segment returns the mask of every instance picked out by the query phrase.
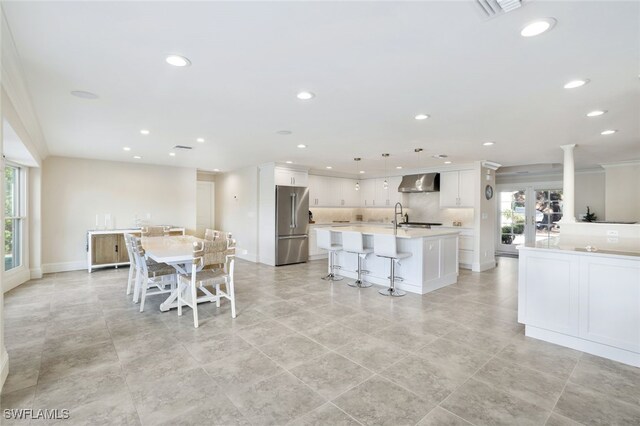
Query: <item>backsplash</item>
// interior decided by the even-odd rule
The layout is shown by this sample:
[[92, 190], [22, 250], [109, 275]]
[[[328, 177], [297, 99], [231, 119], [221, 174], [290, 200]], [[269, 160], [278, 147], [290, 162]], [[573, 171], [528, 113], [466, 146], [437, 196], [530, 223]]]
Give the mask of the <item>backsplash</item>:
[[472, 227], [474, 224], [474, 208], [449, 208], [441, 209], [439, 193], [435, 193], [414, 193], [408, 194], [409, 198], [409, 205], [411, 206], [410, 221], [423, 222], [437, 222], [451, 227], [453, 221], [461, 221], [463, 227]]
[[[439, 205], [439, 193], [413, 193], [408, 195], [410, 208], [404, 208], [404, 213], [408, 213], [410, 221], [419, 222], [438, 222], [451, 227], [453, 221], [461, 221], [463, 227], [472, 227], [474, 220], [474, 208], [455, 208], [441, 209]], [[332, 208], [316, 207], [310, 209], [314, 216], [315, 223], [330, 223], [334, 221], [348, 221], [352, 222], [358, 220], [357, 216], [362, 215], [362, 222], [380, 222], [391, 223], [394, 216], [394, 208]]]

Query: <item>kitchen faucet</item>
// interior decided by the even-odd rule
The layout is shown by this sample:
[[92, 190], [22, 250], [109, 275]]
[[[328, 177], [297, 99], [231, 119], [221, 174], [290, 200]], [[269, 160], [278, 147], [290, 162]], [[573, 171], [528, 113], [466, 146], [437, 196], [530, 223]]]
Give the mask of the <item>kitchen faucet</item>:
[[[397, 202], [394, 207], [394, 235], [397, 235], [398, 223], [398, 216], [399, 214], [402, 219], [403, 213], [403, 207], [401, 203]], [[400, 209], [399, 213], [398, 211], [398, 205]]]

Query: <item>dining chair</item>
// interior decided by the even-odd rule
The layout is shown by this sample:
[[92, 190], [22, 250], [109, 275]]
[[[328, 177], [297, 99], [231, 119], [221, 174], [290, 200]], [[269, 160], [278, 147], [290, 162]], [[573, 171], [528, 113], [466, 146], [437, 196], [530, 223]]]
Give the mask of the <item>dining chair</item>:
[[[163, 263], [148, 264], [145, 257], [145, 251], [141, 243], [141, 239], [133, 237], [133, 243], [132, 248], [137, 267], [137, 270], [134, 293], [134, 301], [137, 301], [137, 295], [140, 295], [140, 312], [144, 312], [144, 307], [147, 296], [170, 293], [175, 290], [177, 284], [175, 268], [167, 264]], [[155, 288], [156, 290], [148, 293], [148, 288]], [[169, 285], [169, 290], [165, 287]]]
[[166, 226], [146, 226], [141, 228], [141, 233], [142, 237], [150, 237], [165, 236], [169, 236], [170, 227]]
[[230, 232], [226, 233], [222, 231], [210, 229], [206, 229], [205, 232], [204, 239], [208, 241], [213, 241], [217, 240], [223, 236], [228, 239], [232, 239], [232, 235]]
[[[234, 283], [235, 240], [226, 238], [213, 241], [206, 241], [194, 242], [192, 267], [190, 274], [181, 274], [178, 278], [177, 304], [178, 316], [182, 316], [182, 304], [192, 307], [195, 329], [199, 327], [197, 302], [216, 302], [216, 306], [220, 307], [221, 298], [227, 298], [231, 304], [231, 317], [236, 318]], [[198, 290], [205, 295], [198, 298]], [[221, 284], [225, 284], [225, 292], [221, 288]], [[205, 287], [211, 285], [211, 291]], [[185, 297], [182, 292], [187, 293]], [[215, 289], [215, 294], [211, 292]]]

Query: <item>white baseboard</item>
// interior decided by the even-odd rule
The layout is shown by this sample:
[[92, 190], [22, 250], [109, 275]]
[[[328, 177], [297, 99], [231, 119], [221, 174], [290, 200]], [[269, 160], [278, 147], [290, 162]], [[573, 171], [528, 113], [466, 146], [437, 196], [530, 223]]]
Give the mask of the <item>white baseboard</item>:
[[480, 263], [475, 261], [472, 265], [472, 271], [477, 272], [482, 272], [496, 267], [496, 263], [495, 259], [490, 261]]
[[313, 255], [309, 256], [309, 260], [315, 260], [328, 259], [328, 254], [326, 253], [322, 254]]
[[249, 261], [256, 263], [258, 263], [257, 256], [256, 254], [250, 253], [238, 253], [236, 254], [237, 258]]
[[15, 268], [18, 270], [12, 270], [4, 273], [2, 283], [2, 289], [4, 293], [30, 280], [31, 278], [30, 271], [25, 267]]
[[42, 273], [51, 273], [73, 271], [78, 270], [87, 269], [87, 264], [86, 260], [84, 261], [78, 261], [66, 262], [43, 264], [42, 267]]
[[43, 276], [43, 272], [41, 268], [31, 268], [30, 271], [30, 275], [31, 279], [41, 279]]
[[9, 372], [9, 358], [7, 353], [4, 347], [0, 347], [0, 391], [1, 391]]

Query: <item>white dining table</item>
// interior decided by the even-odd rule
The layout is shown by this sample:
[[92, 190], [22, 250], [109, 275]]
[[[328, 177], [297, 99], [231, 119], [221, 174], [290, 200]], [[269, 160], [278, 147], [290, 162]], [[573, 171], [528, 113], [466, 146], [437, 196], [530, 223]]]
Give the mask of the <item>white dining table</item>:
[[[195, 242], [200, 242], [205, 240], [192, 236], [185, 235], [175, 236], [143, 237], [141, 242], [147, 257], [159, 263], [165, 263], [170, 265], [175, 268], [177, 274], [189, 274], [191, 271], [191, 266], [193, 258], [193, 247]], [[160, 306], [160, 310], [164, 312], [177, 307], [178, 285], [176, 288], [164, 302]]]

